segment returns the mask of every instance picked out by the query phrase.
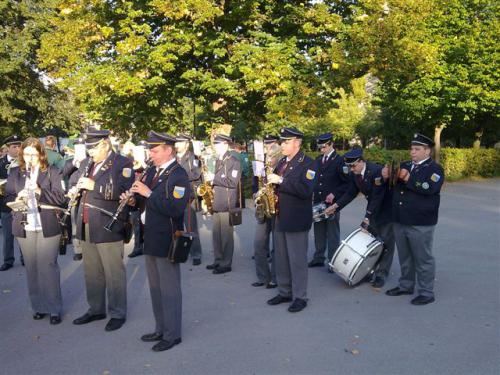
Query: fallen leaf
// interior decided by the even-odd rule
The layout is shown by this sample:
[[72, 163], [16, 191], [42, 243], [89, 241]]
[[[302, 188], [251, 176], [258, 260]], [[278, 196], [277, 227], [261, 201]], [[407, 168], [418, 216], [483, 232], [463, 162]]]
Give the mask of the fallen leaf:
[[358, 353], [360, 352], [356, 349], [352, 349], [351, 352], [351, 354], [356, 355], [360, 354]]
[[110, 371], [109, 370], [105, 370], [104, 372], [103, 370], [103, 375], [109, 375], [110, 373]]
[[4, 289], [3, 292], [3, 293], [7, 294], [5, 293], [11, 293], [11, 290], [9, 289]]
[[35, 335], [34, 337], [33, 335], [33, 339], [38, 340], [40, 339], [40, 336], [39, 335]]

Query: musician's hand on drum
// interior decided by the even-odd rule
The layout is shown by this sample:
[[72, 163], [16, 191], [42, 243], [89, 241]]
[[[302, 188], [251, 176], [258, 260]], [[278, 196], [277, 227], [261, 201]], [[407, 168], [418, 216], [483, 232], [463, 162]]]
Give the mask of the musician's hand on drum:
[[69, 189], [66, 195], [69, 199], [73, 199], [76, 195], [78, 193], [78, 189], [77, 186], [73, 186], [73, 187]]
[[389, 169], [388, 165], [386, 165], [382, 168], [381, 173], [381, 174], [384, 180], [387, 180], [389, 177]]
[[91, 191], [94, 189], [95, 183], [96, 182], [91, 179], [86, 177], [80, 177], [77, 184], [77, 188]]
[[407, 169], [401, 168], [399, 172], [398, 179], [399, 179], [406, 183], [407, 182], [408, 182], [410, 175], [409, 171]]
[[334, 204], [326, 208], [325, 213], [326, 214], [329, 216], [334, 215], [338, 207], [338, 206], [335, 202]]
[[275, 184], [281, 184], [283, 178], [278, 175], [273, 173], [268, 175], [267, 178], [268, 183]]
[[27, 199], [29, 195], [29, 190], [27, 189], [22, 189], [22, 190], [18, 192], [16, 199], [16, 200]]
[[362, 231], [368, 233], [369, 221], [369, 219], [368, 218], [364, 218], [364, 219], [360, 225]]
[[334, 195], [335, 194], [331, 193], [327, 195], [325, 199], [325, 202], [328, 204], [332, 204], [332, 203], [334, 199]]
[[152, 192], [147, 185], [139, 181], [135, 181], [130, 190], [132, 193], [136, 193], [141, 195], [142, 196], [146, 197], [146, 198], [150, 196]]

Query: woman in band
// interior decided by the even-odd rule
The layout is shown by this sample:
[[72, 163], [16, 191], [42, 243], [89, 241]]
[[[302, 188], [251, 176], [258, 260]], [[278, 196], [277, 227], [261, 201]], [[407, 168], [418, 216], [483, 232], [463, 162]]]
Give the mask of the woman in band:
[[14, 209], [13, 214], [12, 232], [18, 241], [24, 256], [28, 284], [28, 288], [34, 319], [39, 320], [50, 314], [50, 324], [57, 324], [61, 322], [62, 303], [60, 283], [60, 270], [57, 261], [61, 231], [55, 208], [62, 207], [65, 202], [61, 173], [56, 167], [48, 165], [46, 153], [40, 141], [35, 138], [28, 138], [22, 143], [21, 147], [18, 167], [12, 169], [7, 180], [6, 191], [6, 202], [15, 202], [24, 209]]

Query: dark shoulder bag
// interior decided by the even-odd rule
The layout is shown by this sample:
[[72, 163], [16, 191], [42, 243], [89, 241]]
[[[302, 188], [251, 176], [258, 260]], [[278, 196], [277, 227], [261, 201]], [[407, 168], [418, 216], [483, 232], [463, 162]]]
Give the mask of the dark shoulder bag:
[[[191, 246], [193, 240], [193, 236], [190, 232], [190, 211], [188, 208], [188, 220], [189, 232], [186, 232], [178, 230], [174, 230], [174, 224], [172, 219], [170, 219], [172, 230], [172, 239], [169, 251], [167, 257], [171, 263], [185, 263], [188, 259]], [[167, 199], [170, 199], [169, 193], [169, 189], [168, 180], [170, 173], [174, 171], [178, 166], [174, 166], [167, 174], [166, 189]]]

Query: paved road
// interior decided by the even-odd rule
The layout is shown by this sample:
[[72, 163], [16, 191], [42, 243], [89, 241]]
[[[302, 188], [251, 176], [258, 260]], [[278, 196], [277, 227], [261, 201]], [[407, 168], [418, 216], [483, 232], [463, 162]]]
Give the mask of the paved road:
[[[34, 321], [31, 317], [23, 268], [18, 266], [0, 275], [0, 374], [371, 374], [496, 374], [500, 373], [499, 308], [500, 179], [477, 182], [461, 182], [446, 185], [443, 194], [440, 221], [435, 234], [434, 252], [437, 260], [436, 303], [425, 306], [412, 306], [409, 296], [389, 297], [365, 284], [353, 289], [348, 287], [336, 276], [316, 268], [309, 272], [309, 306], [301, 313], [289, 314], [285, 305], [270, 307], [264, 302], [277, 291], [250, 287], [255, 278], [252, 259], [253, 219], [251, 211], [247, 209], [243, 226], [237, 227], [234, 271], [224, 275], [212, 275], [204, 266], [211, 261], [209, 224], [206, 220], [201, 236], [205, 254], [202, 268], [183, 264], [183, 343], [170, 351], [154, 354], [150, 349], [151, 345], [140, 341], [138, 337], [154, 328], [143, 258], [127, 261], [129, 310], [128, 321], [122, 329], [111, 333], [104, 332], [105, 320], [75, 327], [70, 321], [86, 311], [81, 262], [73, 262], [70, 256], [60, 257], [65, 312], [62, 325], [50, 327], [48, 320]], [[356, 227], [362, 217], [364, 199], [358, 198], [342, 213], [341, 224], [343, 237]], [[399, 273], [399, 266], [396, 258], [387, 287], [395, 286]], [[311, 255], [313, 244], [311, 236], [309, 250]]]

